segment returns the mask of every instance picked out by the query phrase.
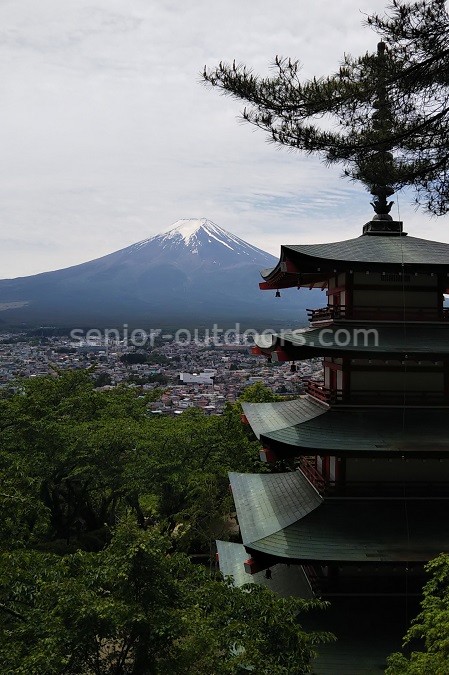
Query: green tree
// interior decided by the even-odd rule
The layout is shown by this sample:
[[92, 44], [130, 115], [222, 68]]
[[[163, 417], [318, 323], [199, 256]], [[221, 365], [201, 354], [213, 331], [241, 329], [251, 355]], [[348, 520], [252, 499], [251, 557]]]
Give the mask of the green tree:
[[[76, 371], [22, 382], [18, 390], [0, 399], [0, 470], [2, 474], [0, 540], [0, 658], [2, 672], [35, 675], [85, 674], [101, 675], [187, 673], [207, 674], [238, 673], [246, 669], [282, 675], [307, 672], [316, 647], [330, 635], [302, 631], [300, 620], [303, 610], [324, 604], [279, 599], [266, 588], [237, 589], [200, 566], [191, 565], [184, 552], [209, 551], [216, 536], [226, 536], [226, 517], [231, 507], [227, 470], [246, 470], [254, 465], [254, 443], [241, 424], [238, 405], [228, 406], [222, 416], [207, 417], [201, 410], [188, 410], [176, 419], [148, 416], [145, 400], [126, 388], [97, 391], [91, 371]], [[259, 386], [246, 393], [253, 398], [267, 397], [268, 393]]]
[[261, 673], [292, 675], [309, 672], [309, 663], [318, 645], [332, 638], [329, 634], [303, 631], [300, 622], [301, 614], [312, 607], [324, 607], [321, 601], [282, 600], [267, 589], [252, 586], [242, 590], [211, 576], [202, 568], [191, 565], [184, 555], [170, 553], [170, 542], [156, 529], [140, 530], [133, 521], [127, 520], [117, 527], [109, 546], [99, 553], [80, 552], [62, 557], [30, 551], [7, 552], [0, 555], [0, 656], [3, 672], [27, 675], [51, 675], [91, 673], [95, 675], [134, 675], [194, 672], [199, 675], [238, 673], [246, 668]]
[[238, 400], [240, 402], [263, 403], [261, 402], [274, 402], [284, 400], [275, 394], [274, 394], [272, 390], [261, 382], [257, 382], [253, 384], [246, 387], [243, 393]]
[[449, 671], [449, 554], [442, 554], [427, 564], [426, 569], [431, 576], [424, 587], [420, 613], [413, 622], [404, 639], [404, 646], [409, 648], [410, 656], [397, 653], [389, 657], [386, 675], [446, 675]]
[[229, 470], [252, 470], [257, 456], [256, 443], [240, 423], [240, 411], [230, 405], [223, 416], [207, 416], [200, 410], [189, 410], [176, 418], [149, 416], [146, 407], [148, 398], [141, 398], [133, 391], [120, 386], [106, 392], [97, 390], [90, 372], [76, 371], [55, 377], [43, 377], [23, 382], [20, 391], [0, 401], [0, 422], [1, 438], [0, 467], [4, 488], [0, 495], [5, 517], [0, 525], [0, 541], [12, 539], [25, 543], [37, 540], [48, 548], [62, 551], [64, 547], [98, 549], [104, 545], [108, 526], [112, 526], [120, 516], [131, 510], [142, 527], [148, 519], [164, 522], [168, 532], [176, 533], [175, 545], [180, 550], [209, 551], [214, 538], [225, 536], [225, 515], [231, 509], [227, 474]]
[[[1, 439], [0, 470], [18, 489], [18, 499], [26, 500], [17, 503], [24, 505], [30, 500], [40, 503], [48, 517], [50, 538], [70, 540], [84, 532], [92, 532], [114, 523], [121, 507], [126, 506], [134, 509], [138, 517], [142, 519], [136, 494], [136, 480], [131, 478], [127, 466], [135, 462], [135, 456], [142, 451], [148, 431], [145, 399], [137, 398], [135, 393], [124, 388], [116, 388], [108, 392], [96, 392], [90, 371], [76, 371], [56, 377], [43, 377], [23, 382], [18, 393], [0, 401], [0, 421]], [[13, 487], [4, 493], [5, 503]]]
[[231, 509], [231, 496], [229, 490], [228, 470], [244, 471], [253, 469], [258, 452], [256, 442], [249, 437], [240, 420], [240, 411], [229, 404], [222, 416], [208, 416], [198, 409], [190, 409], [175, 419], [164, 417], [157, 418], [151, 426], [151, 439], [147, 455], [141, 454], [141, 468], [132, 469], [136, 475], [153, 474], [153, 489], [158, 501], [157, 516], [165, 521], [169, 531], [176, 532], [176, 547], [181, 550], [210, 551], [212, 540], [224, 536], [225, 516]]
[[439, 216], [449, 211], [449, 145], [447, 140], [449, 129], [449, 79], [447, 69], [447, 58], [449, 51], [449, 19], [444, 0], [426, 0], [410, 3], [394, 0], [385, 19], [376, 15], [367, 18], [367, 24], [379, 34], [382, 40], [376, 54], [366, 54], [356, 59], [346, 55], [336, 73], [302, 82], [299, 76], [300, 66], [298, 61], [276, 57], [273, 77], [259, 77], [244, 65], [219, 63], [218, 67], [204, 70], [203, 76], [206, 83], [248, 104], [242, 112], [243, 119], [267, 132], [269, 141], [321, 156], [326, 163], [342, 163], [346, 176], [362, 182], [374, 197], [374, 207], [377, 213], [386, 215], [391, 207], [386, 200], [396, 190], [409, 185], [415, 189], [416, 201]]
[[102, 372], [95, 376], [95, 387], [99, 388], [105, 386], [109, 386], [112, 382], [112, 378], [109, 372]]

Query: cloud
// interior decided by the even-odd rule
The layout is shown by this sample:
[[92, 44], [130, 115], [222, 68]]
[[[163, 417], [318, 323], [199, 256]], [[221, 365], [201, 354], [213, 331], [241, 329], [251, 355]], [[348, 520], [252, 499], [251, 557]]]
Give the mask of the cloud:
[[[1, 276], [8, 277], [54, 269], [92, 259], [167, 229], [179, 218], [203, 216], [276, 255], [282, 242], [329, 240], [357, 235], [370, 215], [369, 197], [362, 187], [341, 180], [338, 168], [327, 169], [319, 161], [267, 145], [263, 132], [236, 122], [242, 105], [200, 85], [200, 73], [205, 64], [213, 67], [221, 60], [242, 62], [259, 72], [267, 72], [275, 54], [301, 59], [303, 76], [326, 74], [336, 68], [344, 52], [361, 53], [374, 48], [378, 37], [362, 26], [363, 12], [383, 11], [384, 0], [370, 0], [369, 6], [353, 0], [330, 3], [326, 0], [284, 0], [281, 9], [269, 0], [214, 2], [207, 0], [174, 1], [122, 0], [25, 0], [0, 3], [0, 80], [2, 84], [2, 104], [0, 184], [0, 229], [4, 238], [24, 243], [15, 253], [11, 243], [0, 248]], [[433, 221], [409, 208], [406, 196], [400, 200], [410, 233], [446, 239], [444, 220]]]

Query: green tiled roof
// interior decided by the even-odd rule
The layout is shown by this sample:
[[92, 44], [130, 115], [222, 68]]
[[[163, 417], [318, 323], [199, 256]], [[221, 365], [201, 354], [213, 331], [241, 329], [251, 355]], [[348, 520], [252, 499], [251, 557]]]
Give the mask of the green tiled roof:
[[363, 235], [357, 238], [336, 242], [320, 244], [286, 245], [282, 247], [288, 257], [292, 257], [289, 253], [320, 259], [360, 263], [400, 264], [425, 265], [449, 265], [449, 244], [407, 236], [394, 237], [388, 236], [375, 236]]
[[322, 497], [300, 471], [287, 473], [271, 474], [255, 474], [229, 473], [229, 477], [238, 518], [243, 543], [245, 544], [270, 535], [294, 523], [322, 503]]
[[297, 560], [363, 562], [382, 562], [427, 561], [442, 552], [449, 550], [449, 501], [397, 500], [336, 500], [328, 499], [318, 508], [293, 524], [270, 535], [246, 544], [249, 549], [277, 557]]
[[363, 235], [353, 239], [330, 243], [316, 244], [282, 245], [280, 259], [274, 268], [261, 270], [261, 275], [265, 281], [261, 288], [283, 288], [291, 286], [314, 285], [326, 280], [330, 273], [346, 270], [370, 270], [374, 269], [394, 271], [425, 271], [438, 269], [443, 272], [449, 271], [449, 244], [406, 236], [377, 236]]
[[219, 567], [222, 574], [231, 577], [235, 586], [239, 587], [245, 584], [254, 583], [268, 587], [282, 597], [289, 597], [312, 598], [313, 594], [309, 583], [300, 565], [290, 567], [282, 564], [277, 564], [270, 568], [271, 572], [271, 579], [266, 579], [264, 571], [253, 574], [246, 573], [244, 569], [244, 562], [250, 557], [243, 545], [235, 543], [217, 540], [216, 542], [219, 559]]
[[426, 561], [444, 551], [449, 550], [449, 500], [430, 500], [322, 499], [300, 471], [286, 473], [268, 474], [229, 474], [243, 542], [247, 550], [260, 552], [277, 558], [301, 561], [390, 562], [413, 561]]
[[309, 420], [261, 434], [262, 442], [266, 439], [271, 446], [270, 441], [285, 447], [291, 452], [313, 450], [357, 455], [367, 453], [396, 453], [401, 455], [415, 452], [432, 454], [447, 453], [449, 449], [449, 412], [445, 409], [413, 408], [341, 408], [331, 408], [324, 414]]
[[323, 414], [328, 410], [328, 406], [317, 401], [309, 396], [306, 395], [290, 401], [269, 403], [242, 403], [242, 408], [244, 413], [256, 436], [259, 438], [261, 434], [289, 426], [306, 421]]
[[258, 336], [255, 341], [256, 345], [263, 349], [273, 350], [278, 346], [283, 346], [287, 350], [295, 349], [294, 355], [297, 359], [310, 357], [312, 351], [324, 355], [332, 352], [345, 353], [351, 352], [372, 354], [411, 355], [427, 355], [433, 358], [437, 355], [449, 355], [449, 324], [431, 325], [411, 325], [401, 324], [385, 326], [380, 324], [374, 325], [352, 323], [345, 325], [331, 325], [324, 327], [286, 331], [280, 334]]

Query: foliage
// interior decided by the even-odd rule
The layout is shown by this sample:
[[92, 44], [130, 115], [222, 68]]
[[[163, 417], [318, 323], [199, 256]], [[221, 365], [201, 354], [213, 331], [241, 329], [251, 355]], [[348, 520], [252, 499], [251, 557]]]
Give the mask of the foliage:
[[[0, 539], [0, 658], [2, 672], [32, 675], [88, 674], [97, 675], [133, 675], [195, 672], [199, 675], [229, 674], [250, 670], [282, 675], [309, 672], [309, 663], [318, 645], [332, 636], [302, 630], [299, 616], [310, 607], [324, 607], [320, 601], [282, 600], [265, 588], [238, 589], [203, 567], [192, 565], [185, 553], [204, 551], [211, 555], [214, 538], [227, 536], [227, 515], [232, 508], [227, 475], [229, 469], [244, 471], [253, 467], [257, 443], [241, 423], [239, 404], [228, 405], [222, 416], [205, 416], [201, 410], [191, 409], [176, 418], [148, 416], [147, 399], [124, 387], [99, 392], [89, 371], [76, 371], [28, 380], [0, 400], [0, 469], [2, 473]], [[269, 400], [271, 394], [258, 384], [245, 390], [247, 400]]]
[[426, 584], [423, 591], [423, 600], [421, 604], [422, 610], [413, 622], [404, 639], [404, 646], [414, 647], [409, 657], [398, 653], [390, 656], [388, 662], [387, 675], [446, 675], [449, 671], [449, 554], [442, 554], [427, 564], [426, 569], [432, 576]]
[[300, 613], [324, 603], [278, 599], [269, 589], [252, 587], [243, 591], [209, 575], [204, 569], [191, 565], [184, 555], [169, 553], [170, 542], [156, 529], [142, 530], [129, 520], [117, 527], [109, 547], [98, 553], [79, 552], [64, 557], [27, 551], [4, 553], [0, 558], [0, 656], [3, 672], [31, 675], [45, 675], [89, 673], [101, 675], [182, 673], [193, 672], [206, 675], [241, 672], [243, 665], [261, 673], [290, 674], [308, 672], [308, 663], [317, 645], [330, 639], [330, 635], [303, 631], [298, 620]]
[[46, 377], [25, 381], [18, 393], [0, 402], [0, 427], [2, 435], [1, 469], [9, 476], [14, 475], [14, 466], [20, 466], [29, 483], [29, 496], [48, 510], [51, 537], [69, 540], [83, 531], [94, 531], [114, 522], [119, 505], [132, 499], [134, 488], [132, 482], [127, 481], [124, 469], [128, 459], [133, 456], [135, 444], [142, 435], [141, 423], [145, 420], [145, 399], [138, 399], [131, 391], [119, 388], [106, 392], [95, 391], [89, 371], [77, 371], [58, 377]]
[[[223, 533], [223, 514], [227, 512], [230, 502], [227, 474], [229, 470], [252, 470], [257, 454], [256, 443], [240, 423], [239, 411], [230, 405], [223, 416], [205, 416], [201, 410], [188, 410], [176, 419], [148, 415], [146, 405], [151, 395], [142, 398], [127, 388], [117, 387], [109, 391], [97, 391], [89, 372], [78, 371], [57, 376], [37, 378], [23, 382], [18, 392], [0, 400], [0, 425], [1, 437], [0, 470], [5, 478], [0, 500], [5, 516], [0, 526], [0, 540], [12, 537], [24, 544], [37, 538], [42, 541], [42, 530], [47, 532], [46, 541], [63, 540], [68, 544], [90, 549], [102, 546], [106, 526], [112, 526], [121, 515], [131, 510], [142, 526], [148, 517], [164, 522], [169, 531], [177, 531], [177, 547], [185, 549], [193, 547], [208, 551], [212, 540]], [[91, 533], [98, 533], [99, 541], [92, 538]], [[153, 505], [145, 509], [143, 502]]]
[[261, 382], [257, 382], [247, 387], [246, 387], [243, 393], [239, 398], [239, 402], [248, 402], [255, 403], [270, 402], [274, 402], [283, 400], [282, 397], [275, 395], [272, 390], [267, 387]]
[[148, 363], [153, 364], [166, 365], [170, 363], [170, 361], [166, 356], [155, 350], [154, 350], [149, 353], [147, 358], [148, 362]]
[[106, 386], [110, 386], [112, 382], [112, 378], [109, 372], [102, 372], [100, 373], [95, 375], [94, 379], [95, 387], [98, 388]]
[[267, 132], [271, 142], [322, 156], [326, 162], [343, 164], [345, 175], [362, 182], [376, 198], [375, 209], [379, 214], [389, 210], [386, 200], [395, 190], [407, 185], [414, 186], [417, 202], [439, 216], [449, 211], [449, 146], [448, 142], [449, 122], [447, 57], [449, 50], [449, 19], [444, 0], [426, 0], [410, 3], [394, 0], [385, 19], [378, 16], [368, 17], [367, 24], [378, 33], [383, 41], [375, 54], [366, 54], [357, 58], [346, 55], [338, 71], [328, 76], [301, 82], [299, 61], [276, 57], [273, 77], [259, 77], [244, 65], [220, 63], [216, 68], [204, 70], [203, 77], [206, 83], [248, 104], [243, 111], [243, 119]]
[[48, 518], [49, 514], [43, 503], [38, 498], [39, 487], [34, 477], [28, 475], [26, 463], [20, 459], [9, 461], [6, 468], [3, 461], [0, 473], [1, 482], [0, 495], [0, 550], [12, 545], [23, 545], [38, 542], [46, 533], [49, 525]]

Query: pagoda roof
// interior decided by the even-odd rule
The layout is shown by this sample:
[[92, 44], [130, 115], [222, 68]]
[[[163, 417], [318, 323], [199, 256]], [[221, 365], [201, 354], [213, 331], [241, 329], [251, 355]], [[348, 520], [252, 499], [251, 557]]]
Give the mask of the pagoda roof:
[[418, 456], [438, 456], [447, 455], [449, 451], [449, 417], [447, 409], [442, 408], [364, 407], [327, 407], [310, 397], [304, 396], [313, 400], [308, 409], [311, 413], [306, 413], [306, 407], [299, 408], [296, 419], [291, 407], [286, 414], [283, 409], [285, 402], [275, 403], [243, 404], [243, 410], [254, 432], [262, 442], [277, 452], [290, 456], [295, 456], [311, 452], [334, 453], [340, 456], [374, 456], [382, 455], [392, 457], [399, 455]]
[[242, 403], [242, 409], [258, 439], [262, 434], [290, 426], [307, 421], [326, 412], [329, 409], [327, 405], [319, 402], [311, 396], [301, 396], [295, 400], [267, 403]]
[[376, 356], [380, 354], [400, 358], [406, 356], [419, 356], [434, 360], [439, 356], [443, 357], [449, 355], [449, 323], [419, 324], [372, 324], [351, 322], [346, 324], [333, 324], [320, 327], [285, 331], [280, 334], [260, 335], [255, 338], [255, 345], [269, 354], [279, 349], [285, 351], [284, 360], [297, 360], [309, 358], [319, 355], [337, 355], [360, 354]]
[[359, 270], [398, 271], [406, 265], [405, 271], [423, 271], [430, 270], [447, 272], [449, 268], [449, 244], [407, 236], [371, 236], [366, 234], [356, 238], [332, 243], [288, 245], [281, 246], [280, 260], [274, 268], [263, 270], [261, 274], [265, 281], [260, 284], [262, 289], [315, 285], [319, 285], [320, 281], [328, 278], [330, 274], [350, 269], [354, 271]]
[[315, 509], [324, 500], [314, 486], [299, 472], [268, 474], [229, 473], [229, 477], [237, 512], [242, 539], [244, 545], [270, 535], [294, 523]]
[[248, 551], [261, 553], [282, 560], [308, 561], [381, 562], [427, 561], [449, 548], [448, 501], [425, 500], [325, 499], [313, 494], [313, 487], [300, 470], [284, 474], [229, 474], [243, 542]]

